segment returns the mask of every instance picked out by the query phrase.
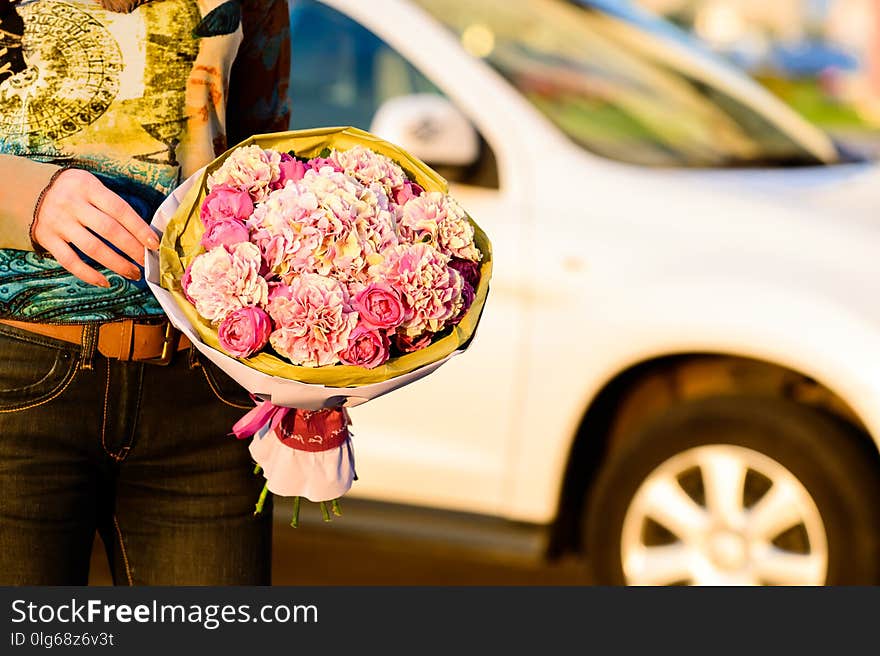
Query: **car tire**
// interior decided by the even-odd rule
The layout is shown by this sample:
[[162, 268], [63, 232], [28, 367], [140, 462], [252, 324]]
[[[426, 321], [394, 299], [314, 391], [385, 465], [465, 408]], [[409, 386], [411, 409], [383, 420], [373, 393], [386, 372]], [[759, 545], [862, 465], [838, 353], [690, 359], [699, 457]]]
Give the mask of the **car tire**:
[[679, 403], [641, 429], [612, 454], [600, 470], [585, 505], [587, 512], [582, 529], [595, 582], [604, 585], [731, 584], [875, 585], [880, 577], [880, 481], [876, 448], [850, 425], [815, 409], [784, 400], [734, 397], [719, 397]]

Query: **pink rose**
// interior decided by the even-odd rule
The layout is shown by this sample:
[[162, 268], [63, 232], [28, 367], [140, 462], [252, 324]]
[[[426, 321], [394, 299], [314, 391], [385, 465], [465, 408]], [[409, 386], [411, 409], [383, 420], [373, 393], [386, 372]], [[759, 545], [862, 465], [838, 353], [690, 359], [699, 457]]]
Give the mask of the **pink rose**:
[[189, 302], [195, 305], [195, 299], [190, 296], [188, 289], [191, 283], [191, 279], [192, 261], [186, 268], [181, 278], [181, 284], [182, 290], [185, 296]]
[[400, 352], [407, 353], [417, 351], [428, 346], [433, 338], [434, 333], [427, 331], [417, 336], [412, 337], [407, 335], [405, 331], [401, 330], [394, 334], [394, 345]]
[[249, 232], [247, 228], [241, 221], [235, 220], [226, 220], [214, 221], [208, 220], [205, 226], [206, 228], [201, 240], [201, 244], [206, 250], [210, 250], [218, 246], [226, 246], [230, 247], [249, 240]]
[[206, 225], [210, 221], [227, 221], [231, 220], [246, 221], [254, 211], [254, 205], [247, 191], [235, 189], [227, 185], [218, 185], [213, 188], [202, 203], [200, 210], [200, 217]]
[[343, 364], [359, 366], [369, 369], [374, 368], [386, 362], [390, 355], [390, 343], [384, 332], [375, 329], [361, 322], [354, 329], [348, 337], [348, 348], [339, 354], [339, 359]]
[[280, 167], [280, 176], [277, 182], [273, 183], [273, 188], [283, 188], [288, 180], [296, 182], [302, 179], [308, 169], [304, 163], [286, 153], [282, 153]]
[[236, 357], [247, 357], [263, 348], [268, 342], [273, 328], [271, 320], [266, 312], [256, 307], [244, 307], [228, 314], [219, 325], [218, 336], [221, 347], [228, 353]]
[[263, 305], [267, 302], [268, 290], [267, 281], [259, 275], [261, 260], [259, 248], [249, 242], [243, 242], [231, 247], [217, 247], [197, 256], [192, 263], [187, 293], [194, 300], [194, 304], [199, 314], [212, 323], [219, 324], [227, 314], [243, 307]]
[[367, 286], [353, 297], [353, 307], [358, 313], [362, 322], [376, 329], [394, 329], [407, 319], [407, 310], [398, 292], [388, 285], [374, 282]]

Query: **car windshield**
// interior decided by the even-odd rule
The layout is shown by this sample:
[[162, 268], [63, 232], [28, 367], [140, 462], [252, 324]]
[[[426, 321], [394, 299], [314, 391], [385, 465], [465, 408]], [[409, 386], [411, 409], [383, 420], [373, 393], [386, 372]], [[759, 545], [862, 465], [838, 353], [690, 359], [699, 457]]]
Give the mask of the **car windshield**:
[[[740, 99], [742, 95], [724, 91], [696, 66], [677, 66], [686, 43], [680, 38], [673, 44], [662, 30], [654, 30], [649, 23], [632, 23], [588, 4], [558, 0], [415, 0], [417, 4], [457, 34], [465, 50], [485, 60], [572, 140], [592, 152], [624, 162], [655, 166], [705, 167], [788, 166], [823, 164], [823, 158], [807, 142], [801, 143], [769, 116]], [[687, 59], [708, 57], [693, 48]]]

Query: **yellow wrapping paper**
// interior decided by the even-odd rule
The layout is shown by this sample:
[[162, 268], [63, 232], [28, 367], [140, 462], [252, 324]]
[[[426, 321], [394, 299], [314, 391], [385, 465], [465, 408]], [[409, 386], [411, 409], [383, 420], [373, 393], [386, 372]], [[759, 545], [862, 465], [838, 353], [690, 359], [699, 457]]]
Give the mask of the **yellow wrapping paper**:
[[[215, 327], [201, 317], [183, 294], [180, 281], [188, 264], [204, 250], [200, 243], [204, 230], [198, 210], [207, 193], [207, 179], [235, 148], [253, 144], [283, 152], [294, 151], [298, 157], [313, 158], [326, 148], [347, 149], [358, 145], [366, 147], [390, 158], [400, 165], [410, 178], [428, 191], [448, 192], [448, 183], [421, 161], [399, 148], [367, 132], [351, 127], [329, 127], [253, 136], [225, 152], [206, 168], [199, 184], [193, 187], [170, 220], [163, 236], [159, 253], [161, 286], [170, 292], [201, 338], [206, 344], [222, 352]], [[487, 236], [468, 215], [475, 232], [475, 244], [483, 256], [480, 265], [481, 277], [472, 306], [459, 323], [447, 334], [422, 350], [389, 359], [385, 364], [373, 369], [338, 364], [316, 368], [297, 366], [276, 356], [264, 353], [239, 360], [258, 371], [285, 379], [331, 387], [347, 388], [382, 382], [413, 371], [440, 360], [466, 345], [473, 336], [486, 301], [492, 269], [491, 245]]]

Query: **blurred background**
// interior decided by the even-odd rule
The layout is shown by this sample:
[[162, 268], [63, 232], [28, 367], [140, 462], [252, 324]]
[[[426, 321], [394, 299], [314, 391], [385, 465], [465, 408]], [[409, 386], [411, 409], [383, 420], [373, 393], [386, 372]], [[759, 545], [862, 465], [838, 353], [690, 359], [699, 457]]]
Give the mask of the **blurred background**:
[[730, 59], [808, 119], [842, 138], [878, 151], [880, 122], [880, 2], [869, 0], [636, 0], [639, 4], [692, 33], [714, 51]]
[[[291, 80], [292, 128], [350, 124], [376, 133], [421, 158], [449, 180], [451, 191], [493, 239], [493, 286], [477, 337], [468, 351], [425, 380], [352, 410], [360, 478], [343, 504], [344, 516], [324, 525], [315, 506], [307, 503], [302, 527], [291, 529], [289, 500], [276, 503], [275, 584], [774, 584], [869, 583], [880, 581], [880, 457], [871, 436], [880, 434], [880, 332], [877, 328], [880, 122], [880, 0], [290, 0], [293, 61]], [[109, 582], [103, 558], [96, 548], [92, 583]]]

